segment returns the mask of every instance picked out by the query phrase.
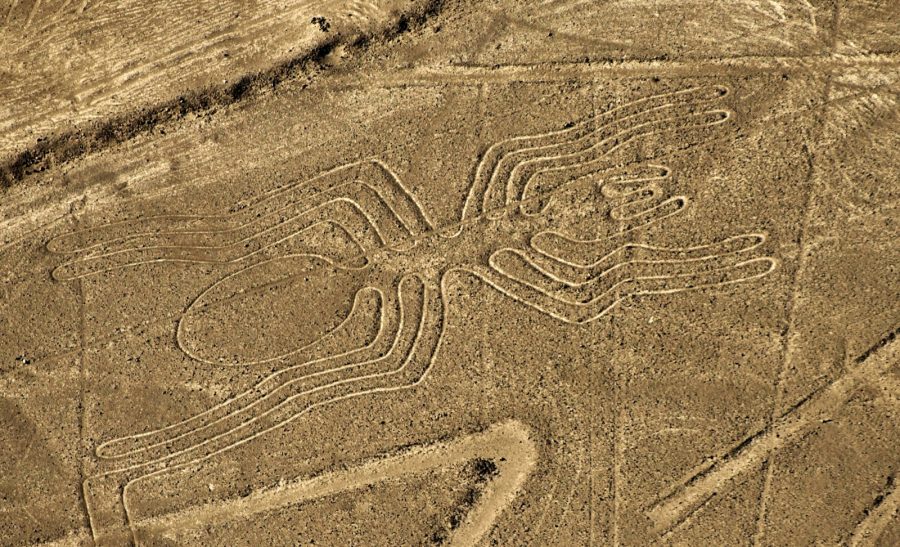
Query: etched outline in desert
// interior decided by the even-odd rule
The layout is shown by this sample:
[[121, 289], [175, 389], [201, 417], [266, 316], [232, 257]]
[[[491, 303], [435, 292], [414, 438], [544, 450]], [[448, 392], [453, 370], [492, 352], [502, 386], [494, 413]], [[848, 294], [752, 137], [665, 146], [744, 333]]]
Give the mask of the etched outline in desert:
[[0, 545], [894, 545], [900, 542], [900, 420], [900, 245], [896, 242], [900, 200], [900, 4], [835, 0], [650, 2], [639, 0], [343, 0], [188, 2], [7, 0], [0, 7], [0, 489]]

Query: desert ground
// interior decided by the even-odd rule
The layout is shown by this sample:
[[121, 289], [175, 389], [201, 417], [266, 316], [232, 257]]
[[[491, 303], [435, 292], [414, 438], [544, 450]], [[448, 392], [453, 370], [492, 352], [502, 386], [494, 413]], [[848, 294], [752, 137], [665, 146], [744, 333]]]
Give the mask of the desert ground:
[[889, 0], [156, 0], [0, 0], [0, 545], [514, 545], [899, 545], [900, 541], [900, 173], [900, 2]]

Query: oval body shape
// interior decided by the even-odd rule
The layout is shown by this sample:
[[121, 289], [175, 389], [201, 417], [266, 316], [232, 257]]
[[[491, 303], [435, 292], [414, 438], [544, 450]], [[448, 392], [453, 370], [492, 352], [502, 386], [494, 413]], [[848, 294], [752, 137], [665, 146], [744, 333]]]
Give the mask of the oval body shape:
[[350, 313], [354, 297], [364, 281], [362, 270], [339, 267], [322, 258], [309, 255], [290, 255], [256, 264], [223, 278], [200, 295], [179, 319], [177, 336], [179, 345], [186, 354], [205, 363], [230, 365], [253, 364], [285, 357], [312, 344], [340, 326]]

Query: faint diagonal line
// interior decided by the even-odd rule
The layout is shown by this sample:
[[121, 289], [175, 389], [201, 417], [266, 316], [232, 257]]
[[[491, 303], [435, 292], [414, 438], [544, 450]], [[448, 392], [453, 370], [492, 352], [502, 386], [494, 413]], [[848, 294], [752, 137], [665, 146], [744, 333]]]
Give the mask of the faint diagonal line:
[[[791, 342], [792, 334], [795, 330], [795, 323], [797, 299], [807, 267], [807, 248], [808, 232], [814, 208], [814, 201], [817, 188], [815, 170], [815, 154], [806, 147], [809, 161], [807, 179], [809, 183], [804, 210], [804, 217], [798, 243], [798, 264], [792, 284], [792, 292], [788, 312], [788, 323], [784, 339], [784, 359], [775, 384], [772, 409], [769, 419], [770, 429], [776, 422], [779, 409], [783, 403], [783, 385], [794, 358], [794, 347]], [[764, 462], [765, 476], [762, 490], [759, 497], [756, 529], [753, 539], [754, 546], [759, 546], [765, 537], [768, 502], [774, 476], [774, 470], [776, 463], [776, 453], [767, 454]], [[840, 0], [835, 3], [833, 19], [832, 34], [829, 46], [829, 57], [834, 57], [839, 34], [840, 12]], [[834, 76], [833, 70], [827, 70], [823, 94], [823, 105], [829, 104]], [[828, 108], [823, 106], [816, 121], [816, 133], [811, 138], [820, 137], [826, 123]]]

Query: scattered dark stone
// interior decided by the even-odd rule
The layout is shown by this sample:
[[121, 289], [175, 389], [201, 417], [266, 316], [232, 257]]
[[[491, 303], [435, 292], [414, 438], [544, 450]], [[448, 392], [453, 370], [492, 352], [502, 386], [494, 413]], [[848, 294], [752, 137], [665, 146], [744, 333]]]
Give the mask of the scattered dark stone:
[[329, 32], [330, 28], [330, 24], [325, 17], [320, 16], [316, 16], [311, 18], [311, 24], [317, 24], [321, 32]]
[[230, 92], [232, 100], [237, 101], [244, 97], [251, 88], [252, 80], [248, 75], [242, 78], [231, 87]]
[[482, 458], [479, 458], [473, 461], [473, 468], [480, 481], [483, 481], [493, 476], [498, 472], [496, 464], [490, 460]]
[[405, 15], [400, 17], [397, 23], [396, 28], [396, 33], [401, 34], [406, 32], [410, 29], [410, 24], [408, 19]]
[[480, 491], [474, 488], [469, 488], [464, 495], [462, 499], [462, 505], [469, 507], [473, 506], [477, 501], [480, 496]]
[[445, 543], [448, 537], [446, 531], [442, 529], [438, 529], [433, 532], [430, 538], [430, 542], [434, 545], [441, 545]]

